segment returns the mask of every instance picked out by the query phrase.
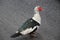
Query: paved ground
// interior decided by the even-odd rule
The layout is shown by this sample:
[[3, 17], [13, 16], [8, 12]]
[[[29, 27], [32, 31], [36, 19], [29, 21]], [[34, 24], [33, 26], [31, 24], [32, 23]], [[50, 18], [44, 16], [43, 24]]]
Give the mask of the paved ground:
[[[0, 40], [60, 40], [60, 0], [0, 0]], [[41, 12], [40, 12], [42, 19], [42, 23], [39, 29], [38, 31], [37, 29], [37, 33], [40, 33], [35, 35], [37, 35], [37, 38], [30, 38], [27, 36], [20, 37], [13, 39], [9, 37], [14, 33], [15, 33], [15, 32], [22, 24], [24, 22], [28, 19], [32, 17], [34, 13], [33, 8], [37, 5], [39, 5], [43, 7], [45, 9]]]

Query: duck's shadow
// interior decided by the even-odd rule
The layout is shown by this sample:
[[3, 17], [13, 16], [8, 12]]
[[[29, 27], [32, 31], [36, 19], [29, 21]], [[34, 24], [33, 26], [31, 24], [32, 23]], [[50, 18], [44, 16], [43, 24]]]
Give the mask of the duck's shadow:
[[27, 35], [25, 36], [16, 38], [15, 40], [43, 40], [43, 37], [38, 33], [34, 35], [36, 35], [36, 37], [31, 37]]

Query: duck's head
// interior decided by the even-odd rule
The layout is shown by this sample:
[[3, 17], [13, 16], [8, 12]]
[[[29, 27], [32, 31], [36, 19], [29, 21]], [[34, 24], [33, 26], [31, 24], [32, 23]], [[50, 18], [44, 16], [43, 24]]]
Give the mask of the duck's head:
[[34, 12], [35, 11], [39, 12], [43, 10], [43, 8], [39, 6], [37, 6], [34, 8]]

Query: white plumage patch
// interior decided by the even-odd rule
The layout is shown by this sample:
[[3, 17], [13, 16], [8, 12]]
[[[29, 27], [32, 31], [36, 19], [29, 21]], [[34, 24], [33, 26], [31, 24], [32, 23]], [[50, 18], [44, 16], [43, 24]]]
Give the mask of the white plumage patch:
[[35, 29], [36, 29], [36, 25], [33, 29], [31, 28], [26, 28], [28, 29], [21, 31], [23, 32], [19, 32], [24, 35], [25, 35], [31, 32]]
[[35, 15], [31, 18], [34, 20], [40, 24], [41, 24], [41, 18], [39, 14], [40, 13], [35, 13], [37, 14], [33, 14]]
[[19, 31], [16, 31], [17, 34]]

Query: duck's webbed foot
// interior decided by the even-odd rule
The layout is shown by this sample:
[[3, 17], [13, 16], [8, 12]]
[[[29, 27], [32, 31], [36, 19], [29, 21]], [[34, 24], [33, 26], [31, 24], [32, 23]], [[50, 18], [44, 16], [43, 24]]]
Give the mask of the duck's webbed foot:
[[31, 33], [28, 35], [32, 38], [37, 38], [37, 36], [35, 32]]

